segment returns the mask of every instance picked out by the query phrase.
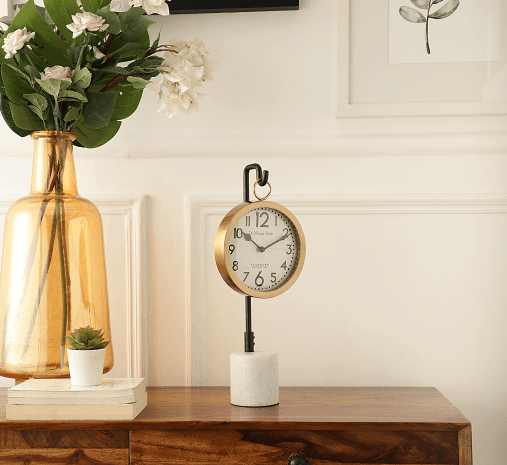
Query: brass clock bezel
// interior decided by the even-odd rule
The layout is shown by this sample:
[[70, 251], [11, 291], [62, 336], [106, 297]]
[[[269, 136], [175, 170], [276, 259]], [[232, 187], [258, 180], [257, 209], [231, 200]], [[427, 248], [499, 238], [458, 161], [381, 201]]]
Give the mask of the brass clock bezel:
[[[260, 298], [270, 298], [280, 295], [291, 287], [300, 275], [304, 263], [306, 252], [306, 244], [304, 234], [301, 225], [295, 216], [285, 207], [277, 203], [269, 201], [260, 201], [256, 202], [245, 202], [236, 206], [225, 216], [220, 224], [215, 238], [214, 249], [215, 258], [218, 270], [225, 282], [234, 290], [242, 295]], [[277, 210], [283, 214], [291, 221], [294, 226], [298, 246], [296, 258], [296, 262], [288, 278], [278, 287], [270, 291], [258, 291], [250, 288], [243, 283], [234, 273], [230, 259], [229, 248], [230, 241], [234, 228], [241, 217], [252, 210], [263, 207]]]

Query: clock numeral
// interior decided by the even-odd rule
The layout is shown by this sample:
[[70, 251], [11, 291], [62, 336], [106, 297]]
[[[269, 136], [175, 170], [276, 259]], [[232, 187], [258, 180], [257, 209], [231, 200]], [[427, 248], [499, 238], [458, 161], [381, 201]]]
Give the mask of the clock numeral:
[[243, 230], [240, 228], [234, 228], [233, 234], [234, 238], [241, 238], [243, 235]]
[[278, 216], [276, 214], [275, 216], [275, 228], [277, 225], [277, 220]]
[[287, 266], [286, 261], [284, 261], [280, 268], [283, 268], [285, 271], [287, 268]]
[[260, 226], [261, 227], [269, 227], [269, 225], [267, 223], [269, 219], [269, 214], [266, 212], [260, 212], [262, 213], [256, 212], [256, 227], [259, 227], [259, 220], [260, 218], [262, 221], [262, 217], [265, 217], [264, 221]]
[[246, 216], [248, 217], [245, 217], [245, 226], [249, 227], [250, 225], [251, 220], [250, 216]]
[[233, 271], [238, 271], [239, 267], [238, 266], [238, 261], [234, 261], [232, 265]]
[[292, 234], [293, 233], [290, 233], [288, 228], [284, 228], [283, 231], [284, 231], [284, 235], [288, 236]]
[[248, 274], [249, 276], [250, 272], [245, 272], [243, 273], [247, 276], [245, 276], [243, 282], [245, 282], [248, 277]]
[[258, 288], [259, 287], [263, 286], [264, 282], [264, 279], [261, 274], [262, 272], [260, 271], [256, 277], [255, 280], [255, 284]]
[[234, 253], [235, 248], [236, 247], [232, 244], [230, 244], [229, 247], [230, 254], [232, 255], [233, 251]]
[[275, 283], [277, 279], [276, 278], [276, 273], [272, 272], [271, 275], [271, 282], [274, 283]]
[[288, 249], [290, 249], [285, 253], [291, 255], [293, 253], [292, 248], [292, 244], [287, 244]]

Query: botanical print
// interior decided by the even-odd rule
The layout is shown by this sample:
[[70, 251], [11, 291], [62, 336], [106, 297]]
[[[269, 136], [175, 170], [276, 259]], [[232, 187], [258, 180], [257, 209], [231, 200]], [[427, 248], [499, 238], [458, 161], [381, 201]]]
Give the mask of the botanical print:
[[388, 64], [429, 63], [455, 63], [490, 62], [499, 60], [500, 20], [504, 21], [507, 0], [388, 0]]
[[410, 0], [415, 6], [426, 11], [426, 16], [425, 16], [413, 8], [404, 6], [400, 7], [399, 14], [406, 20], [413, 23], [425, 23], [425, 28], [426, 50], [429, 55], [431, 52], [429, 41], [429, 25], [430, 19], [443, 19], [448, 17], [456, 11], [460, 3], [460, 0], [449, 0], [444, 6], [432, 13], [431, 12], [431, 7], [441, 2], [444, 0]]

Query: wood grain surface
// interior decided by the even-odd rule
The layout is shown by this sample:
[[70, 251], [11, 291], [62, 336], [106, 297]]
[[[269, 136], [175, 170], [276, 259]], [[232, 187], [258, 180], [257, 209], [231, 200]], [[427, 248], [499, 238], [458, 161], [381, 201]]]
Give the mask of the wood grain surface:
[[356, 463], [367, 464], [438, 464], [459, 465], [459, 457], [457, 432], [389, 431], [286, 431], [279, 430], [212, 431], [133, 431], [131, 435], [131, 464], [194, 464], [198, 465], [251, 463], [256, 465], [285, 464], [293, 453], [303, 453], [311, 463], [344, 464]]
[[0, 464], [19, 465], [49, 465], [68, 465], [72, 464], [87, 465], [129, 465], [129, 453], [128, 449], [61, 449], [20, 449], [12, 451], [0, 451]]
[[300, 388], [292, 387], [280, 388], [280, 404], [272, 407], [258, 408], [248, 408], [232, 406], [228, 387], [148, 387], [148, 406], [135, 420], [113, 421], [5, 421], [6, 390], [0, 391], [0, 430], [28, 429], [62, 430], [88, 430], [206, 429], [210, 428], [240, 430], [252, 429], [285, 430], [289, 429], [312, 430], [320, 429], [367, 430], [386, 429], [390, 430], [457, 431], [470, 426], [469, 422], [452, 403], [434, 388], [386, 387], [360, 387]]

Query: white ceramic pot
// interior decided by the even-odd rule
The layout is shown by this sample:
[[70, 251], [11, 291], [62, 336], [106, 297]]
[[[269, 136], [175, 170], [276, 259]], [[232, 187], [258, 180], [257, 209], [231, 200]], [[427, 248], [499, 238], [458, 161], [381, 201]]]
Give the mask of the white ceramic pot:
[[92, 386], [101, 384], [103, 372], [105, 355], [105, 348], [93, 350], [80, 350], [67, 348], [71, 384], [77, 386]]

